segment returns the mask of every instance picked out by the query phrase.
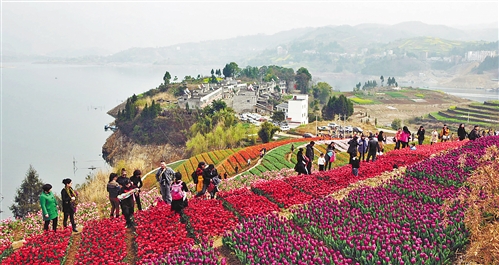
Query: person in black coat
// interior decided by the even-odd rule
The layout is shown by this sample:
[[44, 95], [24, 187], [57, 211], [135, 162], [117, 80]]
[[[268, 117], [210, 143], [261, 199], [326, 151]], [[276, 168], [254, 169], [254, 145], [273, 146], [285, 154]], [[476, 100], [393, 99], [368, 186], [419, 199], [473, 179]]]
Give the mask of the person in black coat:
[[136, 192], [132, 191], [136, 188], [131, 181], [127, 178], [123, 181], [123, 186], [120, 191], [119, 193], [120, 195], [128, 193], [129, 195], [128, 197], [120, 199], [120, 203], [123, 215], [125, 216], [126, 223], [126, 227], [128, 228], [132, 228], [136, 226], [136, 224], [133, 219], [134, 209], [134, 193]]
[[350, 156], [349, 160], [349, 164], [351, 164], [352, 160], [352, 158], [357, 156], [357, 151], [359, 143], [358, 142], [358, 137], [355, 135], [348, 143], [349, 147], [348, 147], [347, 151]]
[[305, 155], [308, 159], [308, 163], [306, 165], [307, 170], [308, 174], [311, 174], [312, 172], [312, 166], [314, 158], [314, 147], [315, 143], [316, 142], [312, 141], [306, 146], [306, 151]]
[[376, 156], [378, 152], [380, 152], [379, 144], [378, 140], [371, 136], [369, 137], [368, 146], [367, 153], [368, 153], [366, 161], [369, 162], [370, 158], [372, 157], [372, 159], [373, 163], [376, 159]]
[[130, 181], [134, 184], [133, 185], [139, 189], [139, 193], [138, 191], [135, 196], [135, 201], [137, 205], [137, 208], [139, 211], [142, 210], [140, 196], [140, 189], [143, 185], [143, 183], [141, 179], [141, 176], [142, 174], [140, 170], [136, 169], [135, 171], [134, 169], [133, 175], [134, 176], [130, 177]]
[[67, 178], [62, 181], [62, 182], [65, 186], [61, 191], [61, 196], [64, 216], [63, 221], [63, 225], [65, 229], [67, 226], [68, 217], [69, 217], [72, 227], [73, 232], [79, 232], [76, 228], [74, 217], [74, 215], [76, 211], [77, 193], [73, 190], [72, 185], [72, 180], [68, 178]]
[[466, 131], [464, 124], [461, 123], [459, 126], [458, 131], [457, 129], [457, 134], [460, 141], [462, 141], [467, 137], [468, 133]]
[[307, 175], [308, 173], [307, 169], [308, 157], [306, 157], [303, 153], [303, 148], [299, 148], [297, 154], [297, 163], [294, 168], [297, 173], [298, 171], [298, 175], [303, 174]]
[[195, 197], [199, 197], [205, 194], [210, 184], [213, 177], [217, 175], [218, 175], [218, 173], [214, 166], [214, 164], [210, 164], [207, 168], [204, 169], [203, 174], [203, 187], [201, 191], [197, 193]]
[[425, 138], [425, 130], [423, 126], [421, 125], [418, 130], [416, 134], [417, 136], [419, 146], [420, 145], [422, 145]]

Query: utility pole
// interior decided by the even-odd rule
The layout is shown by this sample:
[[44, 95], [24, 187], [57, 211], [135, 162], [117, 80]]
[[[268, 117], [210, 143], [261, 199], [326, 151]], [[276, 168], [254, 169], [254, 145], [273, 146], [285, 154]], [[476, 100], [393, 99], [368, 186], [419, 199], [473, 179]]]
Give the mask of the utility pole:
[[316, 133], [316, 137], [318, 135], [318, 131], [317, 122], [317, 114], [315, 117]]

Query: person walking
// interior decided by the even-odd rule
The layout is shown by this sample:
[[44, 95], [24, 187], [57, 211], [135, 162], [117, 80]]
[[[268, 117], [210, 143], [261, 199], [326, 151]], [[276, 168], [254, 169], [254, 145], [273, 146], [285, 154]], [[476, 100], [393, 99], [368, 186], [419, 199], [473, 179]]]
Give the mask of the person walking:
[[459, 141], [463, 141], [467, 137], [468, 133], [466, 131], [465, 127], [463, 123], [461, 123], [458, 128], [457, 133], [459, 140]]
[[308, 173], [307, 169], [308, 157], [306, 157], [303, 153], [303, 148], [300, 147], [298, 150], [297, 155], [297, 162], [294, 169], [297, 173], [298, 171], [298, 175], [303, 174], [307, 175]]
[[66, 177], [62, 182], [65, 186], [61, 191], [62, 206], [62, 210], [64, 214], [63, 221], [63, 227], [66, 228], [67, 226], [68, 216], [72, 226], [72, 232], [78, 232], [75, 222], [74, 216], [76, 212], [77, 200], [77, 193], [73, 190], [72, 185], [72, 180]]
[[115, 173], [111, 173], [109, 177], [109, 180], [107, 186], [107, 191], [109, 194], [109, 198], [111, 205], [110, 218], [114, 217], [119, 218], [120, 212], [120, 202], [118, 198], [117, 198], [121, 189], [121, 186], [117, 183], [118, 175]]
[[332, 142], [327, 146], [326, 150], [325, 161], [325, 170], [330, 170], [333, 162], [334, 162], [336, 158], [335, 149], [335, 144], [336, 143]]
[[160, 163], [160, 167], [157, 172], [156, 175], [156, 179], [160, 185], [160, 190], [162, 197], [163, 200], [166, 204], [171, 205], [171, 196], [170, 191], [171, 185], [175, 172], [171, 168], [166, 166], [166, 162], [162, 160]]
[[42, 187], [43, 192], [41, 193], [39, 198], [44, 222], [44, 231], [49, 231], [49, 226], [51, 220], [52, 222], [52, 228], [55, 232], [57, 229], [58, 214], [56, 198], [52, 192], [52, 184], [44, 184]]
[[139, 169], [135, 169], [137, 170], [134, 170], [132, 177], [130, 177], [130, 181], [134, 184], [133, 185], [139, 189], [135, 196], [135, 200], [137, 207], [137, 208], [140, 212], [142, 209], [140, 197], [140, 189], [142, 188], [143, 184], [141, 177], [142, 174], [140, 170]]
[[421, 125], [418, 130], [416, 134], [417, 136], [419, 146], [420, 145], [422, 145], [425, 138], [425, 130], [423, 126]]
[[362, 134], [358, 142], [358, 151], [360, 155], [359, 159], [361, 160], [359, 161], [365, 161], [365, 153], [367, 152], [368, 142], [364, 135]]
[[[369, 160], [372, 158], [373, 163], [376, 159], [376, 155], [380, 152], [379, 146], [379, 143], [377, 139], [376, 139], [371, 135], [369, 138], [367, 152], [368, 153], [366, 161], [369, 162]], [[352, 164], [351, 162], [350, 164]]]
[[312, 166], [314, 158], [314, 147], [315, 143], [316, 142], [312, 141], [306, 146], [305, 156], [308, 158], [307, 169], [308, 174], [311, 174], [312, 172]]

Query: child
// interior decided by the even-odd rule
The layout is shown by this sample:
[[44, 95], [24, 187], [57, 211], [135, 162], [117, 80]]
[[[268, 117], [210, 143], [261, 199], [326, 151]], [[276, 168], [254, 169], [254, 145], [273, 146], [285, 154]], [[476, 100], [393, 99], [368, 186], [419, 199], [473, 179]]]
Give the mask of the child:
[[171, 194], [172, 198], [171, 209], [173, 212], [174, 210], [176, 214], [180, 214], [182, 217], [182, 212], [185, 207], [187, 207], [188, 203], [186, 196], [186, 193], [189, 191], [185, 182], [182, 181], [182, 176], [180, 172], [176, 172], [174, 176], [175, 179], [171, 186]]
[[356, 178], [358, 175], [358, 173], [360, 165], [360, 161], [357, 157], [353, 157], [351, 160], [352, 169], [352, 173]]
[[219, 186], [221, 182], [220, 176], [217, 173], [212, 179], [212, 183], [214, 186], [213, 190], [211, 191], [210, 192], [211, 198], [213, 199], [215, 198], [215, 194], [219, 191]]
[[416, 150], [416, 144], [415, 143], [411, 143], [410, 150]]
[[324, 153], [321, 153], [319, 158], [318, 161], [319, 171], [324, 171], [325, 165], [325, 160]]

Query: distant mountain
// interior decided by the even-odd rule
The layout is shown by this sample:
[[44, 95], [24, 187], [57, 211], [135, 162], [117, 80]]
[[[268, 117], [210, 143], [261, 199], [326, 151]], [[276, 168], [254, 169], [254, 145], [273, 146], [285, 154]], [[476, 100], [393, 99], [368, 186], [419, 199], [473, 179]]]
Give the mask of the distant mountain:
[[[496, 42], [492, 49], [497, 51], [498, 26], [492, 27], [460, 29], [441, 25], [431, 25], [419, 22], [406, 22], [393, 25], [363, 24], [352, 26], [346, 25], [295, 29], [281, 32], [271, 35], [258, 35], [244, 36], [228, 39], [179, 44], [165, 47], [153, 48], [134, 47], [111, 55], [103, 56], [105, 51], [96, 51], [90, 56], [91, 50], [84, 51], [84, 56], [68, 58], [68, 56], [75, 54], [70, 51], [60, 51], [52, 56], [36, 57], [37, 60], [53, 63], [83, 64], [88, 63], [111, 64], [130, 63], [170, 65], [218, 65], [222, 68], [227, 62], [236, 62], [240, 67], [268, 65], [274, 64], [294, 68], [303, 66], [322, 71], [360, 73], [386, 63], [384, 61], [402, 60], [400, 63], [389, 62], [394, 69], [403, 65], [409, 65], [421, 59], [422, 51], [427, 56], [443, 56], [458, 55], [463, 56], [467, 49], [475, 49], [486, 47], [488, 42]], [[16, 53], [4, 52], [3, 59], [16, 61]], [[424, 62], [417, 62], [418, 69], [426, 67]], [[397, 69], [397, 73], [403, 73], [409, 69]], [[448, 66], [440, 64], [439, 68], [443, 69]], [[386, 54], [395, 56], [384, 58]]]

